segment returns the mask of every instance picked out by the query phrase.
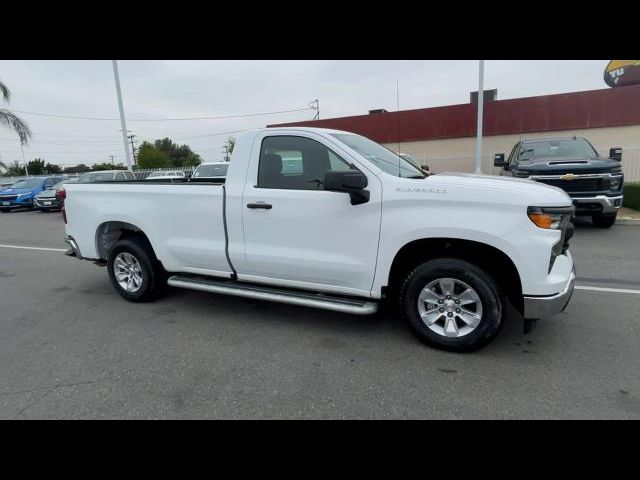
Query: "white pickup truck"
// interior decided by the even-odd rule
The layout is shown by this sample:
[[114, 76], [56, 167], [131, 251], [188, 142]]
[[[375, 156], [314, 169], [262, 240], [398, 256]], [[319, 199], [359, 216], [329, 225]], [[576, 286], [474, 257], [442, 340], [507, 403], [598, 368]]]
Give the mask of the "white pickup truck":
[[225, 180], [217, 182], [158, 183], [139, 181], [67, 185], [64, 217], [69, 255], [107, 266], [112, 285], [121, 296], [130, 301], [148, 301], [164, 290], [164, 285], [320, 308], [354, 314], [372, 314], [384, 298], [393, 300], [417, 336], [430, 345], [454, 351], [474, 350], [492, 341], [503, 323], [507, 301], [523, 314], [526, 332], [537, 320], [564, 310], [572, 295], [575, 272], [568, 241], [573, 232], [571, 199], [562, 190], [527, 180], [463, 174], [441, 174], [429, 176], [384, 147], [364, 137], [347, 132], [312, 128], [267, 128], [244, 133], [237, 141]]

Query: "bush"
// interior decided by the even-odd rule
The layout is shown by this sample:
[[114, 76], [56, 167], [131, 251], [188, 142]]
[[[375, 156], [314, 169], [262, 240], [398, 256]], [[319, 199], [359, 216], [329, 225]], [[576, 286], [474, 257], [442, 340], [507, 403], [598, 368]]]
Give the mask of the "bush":
[[624, 188], [624, 195], [623, 206], [634, 209], [640, 211], [640, 182], [635, 182], [631, 183], [625, 183]]

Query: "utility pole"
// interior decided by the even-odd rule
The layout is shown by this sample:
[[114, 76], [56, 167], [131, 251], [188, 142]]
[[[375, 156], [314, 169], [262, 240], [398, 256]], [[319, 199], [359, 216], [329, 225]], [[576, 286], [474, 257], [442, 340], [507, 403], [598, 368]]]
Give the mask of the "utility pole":
[[478, 110], [477, 117], [477, 137], [475, 165], [475, 174], [481, 174], [482, 146], [483, 118], [483, 104], [484, 64], [484, 60], [479, 60], [479, 78], [478, 99], [477, 106]]
[[109, 157], [111, 158], [111, 162], [113, 166], [114, 164], [114, 155], [109, 155]]
[[319, 120], [320, 118], [319, 101], [318, 99], [314, 99], [316, 100], [310, 102], [309, 105], [310, 108], [316, 111], [316, 113], [313, 119], [314, 120]]
[[138, 135], [133, 134], [132, 135], [128, 135], [128, 139], [129, 138], [131, 143], [131, 147], [133, 155], [134, 164], [137, 165], [137, 161], [136, 150], [134, 144], [134, 138]]
[[127, 139], [127, 131], [122, 98], [120, 84], [117, 62], [117, 60], [112, 60], [113, 71], [119, 108], [120, 118], [122, 130], [124, 150], [125, 150], [125, 156], [127, 163], [128, 170], [132, 171], [131, 155], [128, 148]]
[[25, 172], [27, 177], [29, 177], [28, 169], [27, 167], [27, 163], [24, 154], [22, 141], [21, 143], [21, 152], [23, 160]]

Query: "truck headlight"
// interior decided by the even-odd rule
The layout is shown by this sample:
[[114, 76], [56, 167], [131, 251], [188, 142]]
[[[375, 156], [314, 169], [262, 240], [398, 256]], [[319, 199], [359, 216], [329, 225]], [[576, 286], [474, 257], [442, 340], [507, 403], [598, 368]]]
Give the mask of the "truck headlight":
[[558, 208], [532, 207], [528, 207], [527, 214], [531, 221], [539, 227], [545, 229], [558, 229], [565, 219], [569, 221], [574, 207]]
[[620, 189], [622, 185], [623, 176], [621, 175], [619, 176], [612, 176], [610, 179], [610, 189], [613, 190], [620, 190]]

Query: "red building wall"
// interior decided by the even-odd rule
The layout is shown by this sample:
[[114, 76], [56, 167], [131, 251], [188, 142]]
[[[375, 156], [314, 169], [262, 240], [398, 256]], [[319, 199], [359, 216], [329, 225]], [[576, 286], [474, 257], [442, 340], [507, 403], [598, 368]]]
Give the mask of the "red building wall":
[[[534, 97], [485, 102], [484, 107], [483, 135], [496, 135], [634, 125], [640, 125], [640, 85]], [[319, 120], [270, 125], [268, 127], [293, 126], [308, 126], [339, 129], [361, 134], [380, 143], [391, 143], [476, 136], [477, 107], [470, 103], [457, 105]]]

